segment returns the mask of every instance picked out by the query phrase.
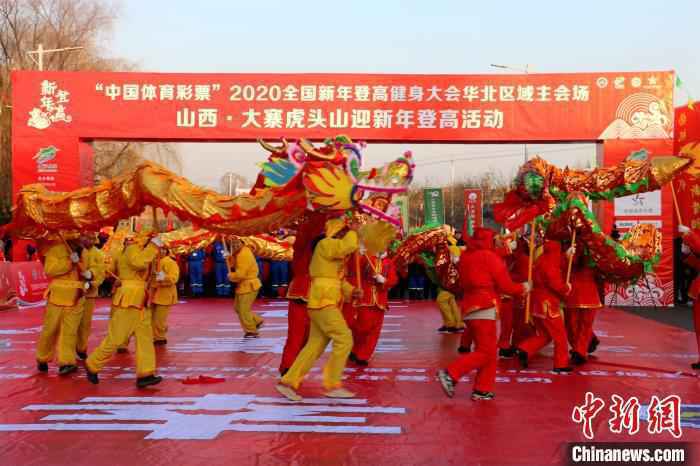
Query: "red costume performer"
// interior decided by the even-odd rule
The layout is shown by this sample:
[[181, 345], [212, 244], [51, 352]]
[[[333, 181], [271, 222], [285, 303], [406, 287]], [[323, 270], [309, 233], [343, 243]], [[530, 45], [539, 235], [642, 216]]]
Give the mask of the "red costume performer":
[[477, 369], [472, 400], [492, 399], [497, 365], [497, 336], [496, 321], [500, 294], [520, 295], [527, 291], [528, 285], [515, 283], [511, 279], [504, 261], [493, 249], [495, 232], [486, 228], [476, 228], [472, 237], [468, 239], [467, 249], [462, 255], [459, 263], [460, 283], [463, 291], [462, 312], [467, 325], [467, 329], [475, 340], [475, 350], [468, 354], [462, 355], [444, 370], [439, 370], [438, 377], [448, 397], [454, 396], [454, 387], [461, 377], [473, 369]]
[[578, 365], [586, 362], [586, 358], [593, 336], [593, 322], [598, 309], [603, 308], [599, 295], [595, 271], [585, 264], [585, 254], [577, 252], [573, 261], [570, 281], [572, 290], [565, 300], [565, 318], [568, 340], [572, 349], [571, 362]]
[[[691, 284], [688, 294], [693, 300], [693, 317], [699, 356], [700, 354], [700, 275]], [[700, 234], [697, 230], [692, 231], [687, 227], [680, 225], [679, 229], [683, 235], [683, 241], [691, 250], [694, 255], [700, 256]], [[692, 364], [691, 367], [696, 370], [700, 369], [700, 357], [699, 361]]]
[[289, 284], [287, 296], [289, 300], [288, 313], [288, 332], [279, 370], [283, 376], [294, 362], [298, 354], [307, 342], [310, 328], [310, 322], [306, 305], [309, 287], [310, 287], [309, 266], [313, 252], [314, 240], [324, 232], [325, 216], [313, 214], [309, 221], [302, 223], [293, 246], [293, 258], [291, 264], [291, 272], [292, 278]]
[[518, 344], [518, 354], [523, 367], [527, 367], [528, 358], [536, 353], [550, 342], [554, 340], [554, 372], [563, 373], [571, 372], [571, 367], [568, 366], [568, 347], [565, 327], [561, 310], [561, 300], [570, 292], [570, 286], [566, 284], [562, 273], [561, 244], [556, 241], [546, 240], [544, 246], [544, 252], [535, 263], [533, 271], [533, 288], [531, 296], [531, 310], [535, 322], [536, 334]]
[[351, 304], [357, 308], [357, 314], [352, 328], [354, 345], [349, 358], [358, 365], [367, 365], [374, 352], [380, 335], [385, 313], [388, 309], [388, 294], [390, 289], [399, 281], [392, 261], [386, 257], [382, 258], [364, 255], [361, 259], [362, 283], [363, 294], [358, 303]]

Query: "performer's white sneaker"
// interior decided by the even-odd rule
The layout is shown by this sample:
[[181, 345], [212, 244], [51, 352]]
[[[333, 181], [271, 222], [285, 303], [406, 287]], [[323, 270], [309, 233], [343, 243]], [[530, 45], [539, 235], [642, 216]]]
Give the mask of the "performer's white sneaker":
[[351, 392], [348, 390], [344, 388], [339, 388], [325, 392], [325, 396], [331, 398], [353, 398], [355, 397], [355, 393]]
[[304, 399], [292, 388], [286, 385], [282, 384], [277, 384], [275, 388], [281, 394], [289, 400], [294, 402], [298, 402]]

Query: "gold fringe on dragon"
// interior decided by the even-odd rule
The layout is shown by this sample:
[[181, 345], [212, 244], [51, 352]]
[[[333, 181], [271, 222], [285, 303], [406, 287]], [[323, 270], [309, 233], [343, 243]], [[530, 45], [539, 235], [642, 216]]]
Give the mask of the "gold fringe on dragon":
[[395, 226], [400, 226], [399, 209], [391, 203], [393, 196], [405, 192], [413, 177], [414, 164], [409, 152], [384, 166], [367, 170], [362, 170], [362, 144], [355, 143], [346, 136], [338, 136], [327, 140], [319, 147], [304, 139], [294, 142], [284, 141], [277, 147], [260, 140], [261, 145], [270, 153], [250, 194], [227, 196], [199, 187], [155, 164], [145, 162], [128, 174], [88, 187], [65, 193], [50, 192], [41, 184], [27, 185], [19, 191], [13, 211], [13, 222], [4, 228], [13, 235], [34, 239], [57, 233], [69, 235], [116, 225], [118, 221], [143, 212], [148, 206], [160, 209], [194, 225], [192, 234], [205, 241], [219, 235], [249, 236], [262, 234], [284, 227], [295, 227], [305, 222], [310, 215], [336, 216], [346, 213], [374, 218]]

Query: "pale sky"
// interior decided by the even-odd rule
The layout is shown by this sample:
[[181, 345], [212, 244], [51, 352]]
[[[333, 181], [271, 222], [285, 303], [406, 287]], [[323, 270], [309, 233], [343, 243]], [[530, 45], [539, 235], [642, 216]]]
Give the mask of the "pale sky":
[[[201, 0], [197, 2], [177, 0], [123, 0], [110, 46], [112, 54], [136, 62], [140, 70], [163, 72], [324, 72], [458, 74], [500, 73], [491, 63], [523, 68], [526, 63], [532, 72], [573, 72], [675, 70], [684, 82], [684, 89], [676, 91], [676, 104], [686, 103], [688, 91], [700, 100], [700, 63], [696, 49], [700, 41], [700, 2], [691, 0], [669, 1], [613, 1], [557, 2], [540, 0], [487, 2], [483, 1], [418, 0], [344, 1]], [[452, 174], [450, 159], [455, 159], [454, 179], [494, 169], [510, 177], [523, 159], [524, 145], [410, 145], [369, 145], [365, 151], [366, 166], [378, 165], [411, 148], [418, 165], [415, 182], [437, 186], [449, 182]], [[256, 164], [264, 160], [266, 153], [253, 144], [177, 144], [184, 161], [184, 175], [197, 183], [216, 187], [221, 174], [231, 170], [252, 179], [258, 171]], [[538, 154], [559, 165], [585, 166], [595, 160], [595, 144], [528, 145], [528, 154]]]

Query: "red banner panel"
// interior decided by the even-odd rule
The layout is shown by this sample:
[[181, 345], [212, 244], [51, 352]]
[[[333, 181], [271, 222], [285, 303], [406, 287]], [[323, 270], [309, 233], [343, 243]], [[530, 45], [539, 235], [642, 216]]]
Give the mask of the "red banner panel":
[[480, 228], [483, 224], [483, 195], [481, 189], [465, 189], [464, 192], [465, 220], [465, 226], [468, 217], [470, 219], [472, 228]]
[[686, 106], [676, 109], [675, 115], [674, 154], [682, 153], [692, 157], [696, 160], [689, 169], [674, 180], [674, 184], [677, 196], [681, 217], [684, 224], [696, 229], [700, 229], [700, 109], [696, 107], [690, 108]]
[[[670, 306], [674, 305], [673, 284], [673, 245], [674, 231], [672, 194], [669, 184], [659, 191], [623, 197], [604, 204], [605, 220], [601, 225], [605, 234], [610, 234], [614, 222], [622, 236], [633, 226], [638, 223], [653, 223], [662, 234], [662, 251], [660, 261], [656, 267], [655, 272], [644, 276], [636, 283], [618, 287], [606, 286], [605, 302], [609, 305], [644, 306]], [[671, 139], [661, 140], [612, 140], [604, 142], [604, 166], [610, 166], [619, 163], [633, 153], [645, 150], [650, 158], [671, 155], [673, 148]]]
[[0, 262], [0, 310], [13, 309], [17, 307], [17, 298], [11, 271], [12, 262], [4, 262]]
[[48, 287], [49, 281], [44, 272], [43, 265], [37, 261], [30, 262], [11, 262], [10, 277], [20, 306], [32, 306], [42, 304], [44, 300], [44, 295]]
[[648, 72], [496, 75], [286, 74], [186, 74], [14, 71], [13, 76], [14, 190], [27, 183], [42, 182], [52, 189], [63, 190], [77, 187], [91, 160], [78, 146], [78, 141], [99, 138], [145, 140], [252, 140], [256, 138], [302, 137], [322, 139], [342, 132], [356, 139], [386, 141], [560, 141], [643, 138], [672, 138], [674, 73], [668, 71]]

